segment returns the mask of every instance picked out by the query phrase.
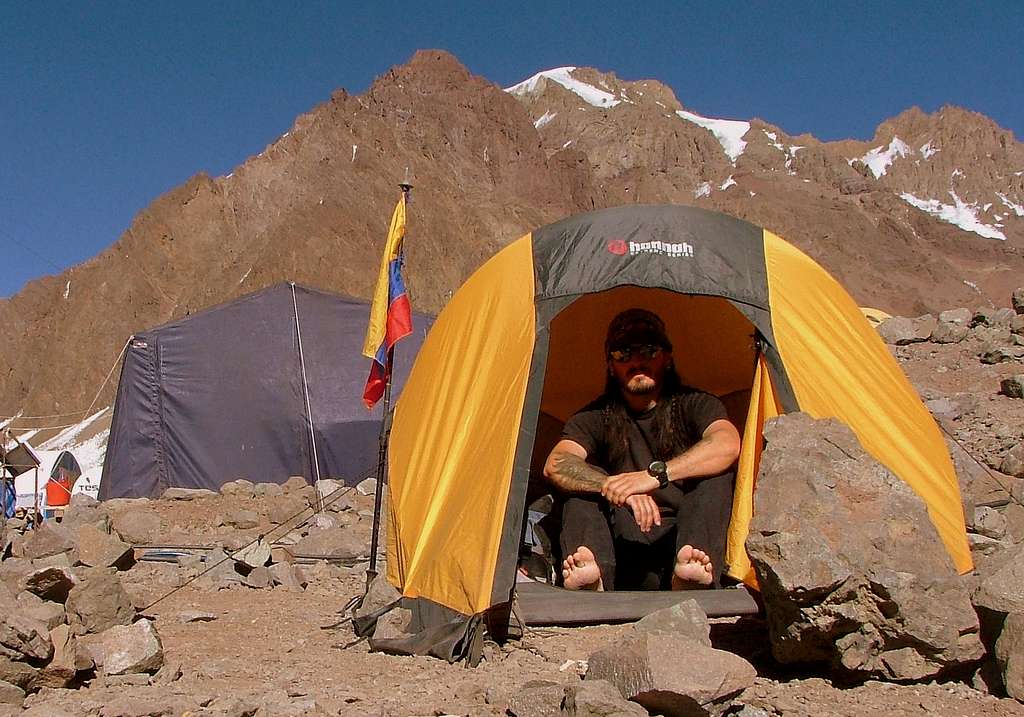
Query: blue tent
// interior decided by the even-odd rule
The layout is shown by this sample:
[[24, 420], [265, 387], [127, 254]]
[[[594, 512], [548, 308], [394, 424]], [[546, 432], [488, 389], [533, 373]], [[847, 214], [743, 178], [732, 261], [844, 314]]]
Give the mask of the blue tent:
[[[376, 470], [382, 406], [368, 412], [361, 399], [371, 361], [360, 355], [370, 310], [367, 302], [283, 283], [131, 337], [123, 364], [99, 490], [99, 499], [158, 496], [168, 487], [219, 489], [222, 484], [242, 477], [255, 482], [284, 482], [291, 476], [340, 479], [352, 484]], [[433, 318], [415, 313], [413, 335], [396, 344], [393, 397], [397, 397]]]

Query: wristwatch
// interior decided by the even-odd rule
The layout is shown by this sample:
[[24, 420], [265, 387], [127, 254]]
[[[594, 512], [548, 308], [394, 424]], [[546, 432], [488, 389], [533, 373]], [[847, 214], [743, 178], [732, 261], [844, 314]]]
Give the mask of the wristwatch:
[[659, 488], [663, 488], [670, 483], [666, 462], [657, 460], [650, 463], [647, 469], [648, 474], [653, 477], [657, 478]]

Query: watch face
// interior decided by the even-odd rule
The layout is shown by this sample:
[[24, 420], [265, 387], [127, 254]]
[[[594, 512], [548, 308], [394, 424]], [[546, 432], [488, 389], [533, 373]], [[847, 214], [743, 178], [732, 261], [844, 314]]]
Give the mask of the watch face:
[[663, 461], [653, 461], [648, 468], [648, 473], [654, 477], [659, 477], [667, 473], [667, 464]]

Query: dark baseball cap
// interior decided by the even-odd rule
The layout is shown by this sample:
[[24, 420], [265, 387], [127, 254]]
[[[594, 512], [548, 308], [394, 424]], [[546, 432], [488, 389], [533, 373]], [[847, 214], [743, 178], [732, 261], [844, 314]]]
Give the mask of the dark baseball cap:
[[605, 345], [606, 353], [636, 345], [657, 345], [668, 351], [672, 351], [672, 346], [667, 334], [663, 321], [654, 313], [648, 310], [639, 308], [632, 308], [624, 311], [615, 316], [609, 325]]

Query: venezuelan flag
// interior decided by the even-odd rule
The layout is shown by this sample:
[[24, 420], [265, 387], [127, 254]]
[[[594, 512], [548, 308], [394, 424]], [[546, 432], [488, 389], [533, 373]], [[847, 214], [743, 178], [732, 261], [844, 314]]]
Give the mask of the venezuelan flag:
[[411, 307], [401, 271], [403, 258], [402, 246], [406, 230], [406, 212], [404, 192], [394, 210], [379, 273], [378, 281], [371, 306], [369, 322], [363, 349], [363, 355], [373, 360], [362, 399], [369, 410], [382, 398], [391, 372], [391, 349], [397, 341], [412, 333]]

